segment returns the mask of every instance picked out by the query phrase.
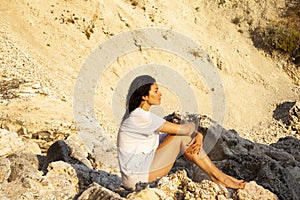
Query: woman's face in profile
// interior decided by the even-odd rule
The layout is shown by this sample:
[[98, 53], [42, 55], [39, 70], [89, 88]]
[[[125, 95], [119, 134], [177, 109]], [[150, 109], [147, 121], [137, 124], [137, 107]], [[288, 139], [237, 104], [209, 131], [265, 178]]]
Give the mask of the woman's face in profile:
[[153, 83], [150, 88], [149, 94], [150, 95], [146, 96], [146, 101], [147, 101], [149, 105], [159, 105], [161, 102], [161, 98], [162, 94], [159, 90], [157, 83]]

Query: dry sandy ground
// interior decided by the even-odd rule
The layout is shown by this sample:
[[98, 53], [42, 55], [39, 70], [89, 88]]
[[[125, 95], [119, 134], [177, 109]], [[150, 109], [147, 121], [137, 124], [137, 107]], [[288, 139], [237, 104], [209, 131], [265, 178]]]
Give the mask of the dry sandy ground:
[[[185, 35], [200, 45], [209, 56], [217, 68], [224, 88], [225, 98], [224, 128], [235, 129], [244, 136], [256, 141], [258, 137], [269, 137], [250, 130], [258, 131], [268, 127], [273, 118], [273, 112], [278, 104], [300, 100], [299, 87], [295, 86], [291, 80], [282, 69], [284, 63], [275, 61], [254, 47], [247, 31], [249, 27], [264, 23], [268, 20], [278, 17], [280, 8], [284, 7], [284, 1], [279, 1], [275, 4], [268, 0], [257, 2], [253, 0], [243, 1], [176, 1], [138, 0], [134, 1], [124, 0], [99, 1], [93, 0], [2, 0], [0, 7], [1, 47], [1, 59], [0, 80], [9, 80], [13, 78], [25, 80], [26, 84], [21, 83], [19, 97], [11, 100], [3, 100], [0, 105], [2, 121], [9, 119], [26, 127], [28, 131], [33, 131], [62, 126], [65, 130], [69, 127], [74, 127], [73, 109], [72, 104], [74, 87], [82, 65], [91, 52], [105, 41], [123, 32], [146, 27], [169, 29]], [[116, 88], [126, 74], [136, 70], [140, 66], [152, 63], [169, 67], [185, 79], [196, 95], [200, 113], [212, 116], [211, 91], [207, 86], [202, 75], [194, 71], [194, 67], [177, 55], [159, 50], [155, 49], [134, 52], [115, 58], [114, 62], [101, 74], [98, 86], [95, 92], [95, 108], [100, 125], [114, 138], [119, 124], [112, 109], [121, 105], [113, 105], [113, 95], [125, 95], [126, 91], [122, 90], [123, 94], [115, 94]], [[181, 108], [179, 96], [167, 86], [162, 86], [163, 98], [162, 107], [165, 114]], [[239, 26], [231, 22], [234, 17], [240, 17], [242, 22]], [[264, 142], [271, 142], [278, 139], [274, 134], [271, 139]]]

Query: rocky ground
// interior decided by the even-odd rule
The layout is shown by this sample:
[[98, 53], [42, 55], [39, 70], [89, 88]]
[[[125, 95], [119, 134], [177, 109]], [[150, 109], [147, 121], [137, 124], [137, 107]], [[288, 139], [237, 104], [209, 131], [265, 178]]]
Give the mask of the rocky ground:
[[[229, 190], [208, 180], [207, 175], [195, 165], [188, 164], [186, 160], [182, 157], [178, 159], [169, 175], [151, 183], [139, 183], [134, 191], [128, 191], [121, 186], [120, 174], [103, 171], [101, 160], [96, 160], [97, 154], [89, 154], [85, 146], [77, 135], [71, 135], [65, 140], [57, 140], [48, 150], [46, 156], [42, 154], [38, 145], [34, 142], [23, 142], [20, 136], [16, 133], [1, 129], [0, 143], [2, 148], [0, 152], [1, 194], [1, 199], [77, 199], [81, 200], [102, 199], [156, 199], [160, 200], [167, 199], [249, 199], [298, 199], [300, 188], [300, 144], [299, 139], [289, 136], [282, 138], [277, 142], [270, 145], [255, 143], [240, 137], [236, 131], [232, 130], [228, 131], [205, 116], [193, 114], [183, 115], [173, 113], [165, 118], [176, 123], [187, 121], [192, 121], [200, 123], [198, 128], [204, 135], [204, 148], [214, 162], [221, 170], [230, 175], [248, 181], [244, 190]], [[293, 127], [299, 127], [300, 121], [300, 106], [298, 102], [290, 111], [291, 129], [299, 134], [299, 129]], [[213, 148], [206, 144], [214, 144]]]

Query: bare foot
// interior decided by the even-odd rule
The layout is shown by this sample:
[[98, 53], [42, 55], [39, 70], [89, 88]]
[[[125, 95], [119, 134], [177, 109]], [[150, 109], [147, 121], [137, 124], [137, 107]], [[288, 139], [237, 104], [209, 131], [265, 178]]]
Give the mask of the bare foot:
[[219, 179], [215, 177], [211, 177], [212, 181], [218, 184], [225, 186], [226, 188], [237, 189], [244, 189], [247, 182], [243, 180], [239, 180], [225, 174], [224, 174], [222, 178], [220, 179]]

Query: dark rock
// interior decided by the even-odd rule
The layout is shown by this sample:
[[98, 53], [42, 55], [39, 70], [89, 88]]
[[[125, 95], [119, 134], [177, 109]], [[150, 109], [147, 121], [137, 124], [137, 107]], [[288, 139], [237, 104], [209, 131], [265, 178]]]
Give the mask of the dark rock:
[[50, 163], [56, 161], [63, 161], [68, 162], [71, 160], [70, 153], [71, 155], [71, 150], [67, 144], [62, 140], [58, 140], [60, 141], [57, 141], [50, 146], [47, 152], [47, 155], [44, 163], [42, 169], [45, 173], [47, 170], [47, 168]]
[[282, 103], [276, 106], [276, 108], [273, 112], [273, 118], [277, 120], [281, 120], [284, 124], [289, 125], [290, 125], [289, 114], [290, 109], [295, 105], [295, 102], [285, 102], [283, 103]]
[[281, 138], [280, 138], [278, 142], [270, 145], [270, 146], [274, 147], [278, 149], [281, 149], [293, 156], [297, 161], [300, 161], [300, 141], [294, 137], [288, 136], [289, 137]]
[[71, 140], [58, 140], [50, 146], [47, 152], [47, 155], [44, 162], [42, 169], [45, 173], [47, 172], [47, 168], [50, 163], [56, 161], [64, 161], [70, 164], [82, 164], [90, 168], [92, 167], [90, 162], [85, 156], [82, 149], [74, 142]]
[[66, 140], [58, 140], [50, 146], [47, 152], [47, 154], [42, 168], [45, 173], [49, 164], [50, 163], [56, 161], [64, 161], [71, 164], [83, 164], [89, 166], [87, 167], [91, 167], [91, 165], [89, 161], [84, 156], [81, 149], [74, 142]]
[[[248, 140], [241, 138], [235, 130], [226, 130], [211, 120], [204, 116], [193, 114], [188, 114], [179, 118], [177, 114], [173, 114], [174, 118], [170, 115], [166, 118], [170, 121], [178, 123], [188, 121], [193, 121], [199, 124], [198, 130], [202, 132], [204, 136], [204, 148], [209, 156], [222, 171], [234, 177], [248, 181], [252, 181], [253, 180], [277, 195], [281, 199], [299, 199], [300, 195], [300, 164], [299, 160], [300, 154], [300, 141], [295, 138], [291, 137], [282, 138], [276, 143], [269, 146], [264, 144], [254, 143]], [[192, 171], [199, 171], [199, 168], [195, 165], [189, 165], [193, 180], [199, 181], [199, 173], [195, 173]], [[200, 172], [200, 176], [204, 176]]]

